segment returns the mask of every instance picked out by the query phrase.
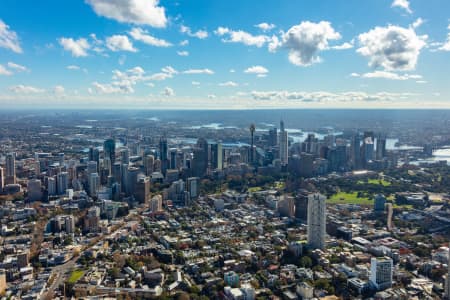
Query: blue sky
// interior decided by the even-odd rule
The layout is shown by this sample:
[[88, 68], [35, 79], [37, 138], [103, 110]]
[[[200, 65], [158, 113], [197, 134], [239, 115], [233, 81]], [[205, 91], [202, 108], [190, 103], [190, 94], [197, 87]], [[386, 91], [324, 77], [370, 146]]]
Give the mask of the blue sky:
[[1, 0], [0, 5], [0, 102], [4, 108], [152, 108], [156, 109], [203, 108], [362, 108], [450, 108], [450, 92], [448, 71], [450, 67], [450, 2], [446, 0], [331, 0], [299, 1], [285, 0], [233, 1], [189, 0], [173, 1], [139, 0]]

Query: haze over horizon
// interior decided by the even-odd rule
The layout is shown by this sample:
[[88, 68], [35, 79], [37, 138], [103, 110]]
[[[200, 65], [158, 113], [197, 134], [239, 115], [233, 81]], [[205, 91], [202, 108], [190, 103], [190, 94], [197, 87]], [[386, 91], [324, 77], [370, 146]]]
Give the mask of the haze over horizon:
[[447, 71], [450, 66], [450, 32], [449, 17], [450, 5], [449, 1], [388, 0], [350, 1], [340, 2], [325, 0], [311, 2], [273, 1], [224, 1], [196, 1], [195, 5], [187, 1], [130, 0], [126, 1], [90, 0], [80, 1], [46, 1], [38, 5], [29, 0], [5, 0], [0, 3], [0, 102], [3, 109], [202, 109], [340, 108], [419, 108], [450, 109]]

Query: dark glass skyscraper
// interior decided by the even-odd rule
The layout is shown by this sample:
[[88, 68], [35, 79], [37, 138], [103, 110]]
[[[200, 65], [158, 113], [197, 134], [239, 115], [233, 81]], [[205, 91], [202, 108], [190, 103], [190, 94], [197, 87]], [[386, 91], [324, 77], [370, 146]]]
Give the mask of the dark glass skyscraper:
[[115, 140], [113, 139], [107, 139], [104, 143], [103, 147], [104, 149], [104, 156], [105, 158], [109, 158], [111, 162], [111, 165], [114, 164], [115, 160]]

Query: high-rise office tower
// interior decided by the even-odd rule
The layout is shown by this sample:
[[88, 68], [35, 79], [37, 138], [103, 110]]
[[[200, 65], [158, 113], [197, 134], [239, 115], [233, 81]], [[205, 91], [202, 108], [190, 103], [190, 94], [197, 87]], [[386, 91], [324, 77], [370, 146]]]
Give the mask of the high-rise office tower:
[[379, 160], [380, 160], [386, 157], [386, 137], [381, 135], [379, 135], [376, 140], [376, 159]]
[[378, 193], [375, 197], [374, 204], [374, 211], [377, 212], [383, 212], [385, 211], [386, 199], [383, 195], [379, 194]]
[[360, 169], [361, 167], [361, 140], [359, 134], [355, 134], [352, 140], [351, 149], [351, 157], [353, 169]]
[[187, 179], [187, 190], [189, 193], [190, 199], [194, 200], [195, 199], [198, 197], [199, 187], [199, 181], [200, 181], [198, 177], [191, 177]]
[[139, 168], [133, 167], [128, 167], [126, 175], [125, 190], [126, 195], [129, 196], [133, 195], [135, 192], [135, 190], [138, 178]]
[[0, 193], [4, 192], [3, 191], [3, 190], [5, 183], [4, 178], [5, 180], [4, 175], [4, 171], [2, 167], [0, 167]]
[[159, 146], [159, 155], [161, 163], [161, 171], [164, 175], [169, 167], [168, 154], [168, 145], [167, 140], [165, 137], [161, 137], [160, 139]]
[[89, 174], [93, 173], [97, 173], [98, 167], [97, 162], [93, 161], [89, 161], [87, 164], [87, 173], [89, 177]]
[[108, 139], [106, 140], [105, 140], [103, 145], [104, 153], [104, 157], [109, 157], [110, 160], [113, 165], [115, 162], [115, 140], [113, 139]]
[[171, 149], [170, 152], [170, 169], [177, 169], [177, 153], [178, 153], [177, 149]]
[[65, 194], [69, 186], [69, 176], [68, 172], [61, 172], [61, 173], [57, 175], [57, 193], [60, 195]]
[[90, 174], [89, 175], [89, 194], [92, 198], [93, 197], [97, 196], [100, 185], [100, 179], [98, 173], [92, 173]]
[[308, 225], [307, 232], [307, 237], [309, 246], [314, 249], [325, 249], [326, 218], [326, 197], [318, 193], [308, 195], [308, 210], [307, 221]]
[[41, 181], [37, 179], [31, 179], [33, 180], [29, 180], [27, 184], [28, 200], [32, 202], [41, 200], [42, 196], [41, 185]]
[[281, 162], [282, 165], [285, 166], [288, 164], [288, 132], [285, 130], [283, 121], [280, 121], [280, 125], [279, 142], [279, 155]]
[[275, 147], [277, 145], [278, 139], [277, 128], [273, 128], [269, 130], [268, 143], [269, 146], [271, 147]]
[[15, 164], [16, 154], [13, 152], [6, 154], [6, 173], [5, 182], [8, 184], [15, 184], [16, 182], [16, 171]]
[[213, 169], [222, 170], [223, 168], [223, 153], [222, 144], [219, 142], [215, 144], [211, 144], [211, 164]]
[[135, 184], [135, 198], [137, 202], [141, 203], [145, 203], [149, 201], [150, 199], [150, 178], [145, 176], [143, 176], [139, 178]]
[[202, 177], [206, 175], [207, 170], [208, 166], [208, 144], [206, 140], [202, 138], [200, 138], [197, 142], [197, 147], [193, 150], [194, 154], [194, 157], [192, 163], [193, 175], [198, 177]]
[[374, 145], [372, 137], [369, 136], [363, 139], [362, 156], [364, 164], [366, 164], [374, 159]]
[[146, 155], [144, 158], [143, 162], [145, 173], [147, 176], [151, 176], [154, 170], [154, 167], [155, 159], [153, 155]]
[[53, 177], [49, 177], [47, 180], [47, 187], [48, 195], [51, 196], [56, 195], [57, 193], [57, 188], [56, 179]]
[[256, 129], [255, 125], [253, 124], [251, 124], [249, 130], [250, 130], [251, 138], [250, 156], [250, 164], [254, 164], [255, 162], [255, 157], [254, 140], [254, 133]]
[[120, 155], [122, 164], [129, 164], [130, 160], [129, 150], [126, 148], [124, 148], [120, 150]]
[[371, 268], [370, 281], [377, 290], [383, 290], [392, 287], [393, 269], [393, 262], [391, 258], [387, 257], [380, 258], [374, 257], [371, 260]]

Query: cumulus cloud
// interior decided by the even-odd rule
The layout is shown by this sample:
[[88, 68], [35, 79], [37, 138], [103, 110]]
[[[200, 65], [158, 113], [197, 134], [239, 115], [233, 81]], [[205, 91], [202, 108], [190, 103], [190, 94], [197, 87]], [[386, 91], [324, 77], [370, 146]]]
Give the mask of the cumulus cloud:
[[90, 49], [90, 45], [86, 38], [80, 38], [77, 40], [72, 39], [74, 38], [66, 38], [64, 37], [59, 39], [59, 43], [64, 49], [65, 50], [71, 52], [73, 57], [84, 57], [88, 55], [87, 51]]
[[230, 87], [236, 87], [239, 85], [235, 82], [231, 81], [226, 81], [228, 82], [219, 83], [219, 86]]
[[148, 32], [140, 28], [133, 28], [129, 33], [135, 40], [140, 41], [144, 43], [152, 46], [161, 47], [169, 47], [173, 45], [169, 42], [165, 40], [157, 38], [148, 34]]
[[400, 80], [417, 79], [421, 79], [422, 77], [421, 75], [413, 74], [401, 74], [385, 71], [373, 71], [375, 72], [366, 73], [362, 74], [354, 73], [351, 74], [352, 77], [371, 78], [377, 78], [393, 80]]
[[244, 70], [244, 73], [252, 74], [256, 74], [258, 78], [259, 77], [266, 77], [269, 71], [269, 70], [262, 66], [258, 65], [254, 66], [252, 66]]
[[0, 75], [8, 76], [13, 74], [13, 73], [2, 65], [0, 65]]
[[282, 90], [280, 91], [252, 91], [251, 95], [254, 100], [268, 100], [272, 101], [279, 100], [284, 101], [289, 100], [293, 100], [301, 102], [316, 102], [320, 103], [337, 102], [388, 102], [392, 102], [398, 100], [405, 100], [415, 95], [411, 93], [395, 93], [381, 92], [372, 94], [358, 91], [352, 91], [340, 93], [335, 93], [323, 91], [313, 92], [294, 92]]
[[129, 23], [143, 25], [147, 25], [160, 28], [166, 27], [167, 23], [167, 20], [164, 7], [159, 6], [159, 0], [85, 0], [92, 7], [96, 14], [123, 23]]
[[415, 29], [421, 26], [424, 22], [425, 21], [421, 18], [418, 18], [416, 21], [415, 20], [411, 26]]
[[209, 69], [205, 68], [206, 69], [190, 69], [183, 71], [183, 74], [204, 74], [211, 75], [215, 72]]
[[187, 46], [189, 44], [189, 40], [184, 40], [180, 42], [179, 45], [182, 46]]
[[93, 82], [92, 84], [94, 88], [95, 92], [96, 92], [100, 94], [108, 94], [123, 93], [126, 92], [119, 87], [112, 84], [104, 84], [96, 82]]
[[17, 35], [15, 31], [10, 30], [10, 27], [6, 24], [0, 19], [0, 48], [3, 48], [8, 49], [16, 53], [22, 53], [23, 51], [20, 45], [18, 36]]
[[386, 27], [377, 27], [365, 33], [359, 35], [358, 39], [361, 45], [357, 52], [369, 59], [369, 66], [373, 68], [383, 68], [388, 71], [409, 70], [415, 69], [421, 49], [426, 46], [426, 36], [418, 36], [415, 32], [413, 28], [406, 28], [390, 25]]
[[[446, 42], [445, 43], [440, 45], [440, 47], [436, 50], [445, 51], [450, 51], [450, 33], [449, 31]], [[450, 32], [450, 26], [449, 24], [448, 29]]]
[[329, 22], [323, 21], [316, 23], [306, 21], [290, 28], [287, 32], [282, 35], [281, 40], [275, 37], [272, 40], [268, 50], [275, 51], [280, 48], [285, 48], [289, 50], [289, 61], [295, 65], [300, 66], [308, 66], [321, 61], [321, 59], [318, 54], [321, 51], [329, 49], [329, 41], [334, 40], [339, 40], [342, 36], [337, 32], [336, 32]]
[[271, 30], [275, 28], [276, 26], [274, 24], [270, 24], [268, 23], [264, 22], [256, 25], [254, 26], [256, 27], [263, 31], [264, 32], [270, 31]]
[[354, 46], [353, 42], [346, 42], [340, 45], [334, 46], [332, 46], [331, 49], [338, 50], [343, 50], [352, 49]]
[[190, 27], [182, 25], [180, 27], [180, 32], [185, 34], [191, 37], [195, 37], [199, 39], [206, 39], [209, 35], [207, 31], [205, 30], [200, 30], [193, 32]]
[[27, 72], [30, 70], [26, 67], [12, 62], [8, 62], [7, 65], [10, 69], [12, 69], [17, 72]]
[[247, 32], [241, 30], [235, 31], [230, 29], [226, 27], [219, 27], [213, 32], [218, 36], [225, 36], [221, 41], [228, 43], [242, 43], [248, 46], [255, 46], [259, 48], [263, 46], [270, 41], [270, 37], [266, 35], [253, 35]]
[[167, 96], [165, 97], [170, 97], [175, 96], [175, 93], [173, 89], [169, 87], [164, 87], [166, 88], [162, 91], [162, 95]]
[[127, 36], [123, 35], [115, 35], [108, 37], [106, 40], [106, 45], [110, 50], [115, 52], [120, 51], [138, 52], [137, 51], [137, 49], [133, 47], [133, 43], [129, 40]]
[[407, 13], [412, 14], [412, 10], [411, 10], [409, 1], [407, 0], [394, 0], [392, 4], [391, 3], [391, 7], [397, 7], [402, 9], [406, 11]]
[[19, 84], [20, 85], [17, 85], [9, 87], [9, 90], [12, 92], [20, 94], [32, 94], [41, 93], [45, 92], [45, 89], [38, 88], [36, 87]]
[[177, 54], [180, 56], [189, 56], [189, 52], [187, 51], [177, 51]]

